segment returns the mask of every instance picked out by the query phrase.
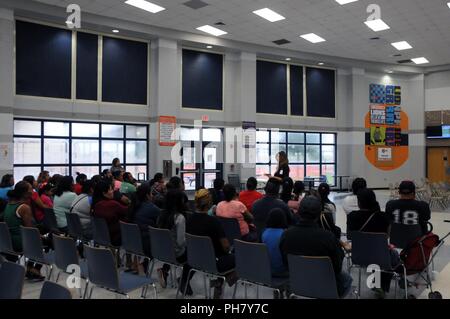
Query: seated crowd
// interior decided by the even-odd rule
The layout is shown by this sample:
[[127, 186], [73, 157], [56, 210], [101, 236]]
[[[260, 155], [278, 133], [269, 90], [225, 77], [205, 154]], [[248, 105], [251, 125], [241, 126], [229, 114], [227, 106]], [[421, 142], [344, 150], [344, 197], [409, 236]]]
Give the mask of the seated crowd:
[[[110, 169], [89, 179], [83, 174], [78, 174], [75, 181], [71, 176], [50, 176], [47, 171], [42, 172], [37, 179], [29, 175], [16, 184], [12, 175], [3, 176], [0, 187], [1, 214], [0, 220], [6, 223], [10, 231], [14, 249], [19, 253], [22, 249], [20, 226], [36, 227], [41, 231], [43, 242], [50, 239], [44, 221], [45, 210], [52, 208], [56, 217], [58, 230], [62, 233], [67, 233], [66, 212], [79, 215], [85, 239], [92, 239], [93, 228], [90, 217], [97, 217], [105, 220], [109, 230], [112, 245], [121, 246], [120, 221], [137, 224], [140, 229], [146, 255], [151, 256], [148, 226], [171, 230], [177, 262], [184, 265], [180, 283], [189, 296], [193, 294], [188, 275], [191, 268], [187, 263], [186, 234], [210, 237], [215, 251], [218, 270], [227, 274], [226, 281], [231, 287], [236, 281], [236, 276], [232, 271], [235, 266], [232, 246], [218, 217], [237, 220], [242, 241], [265, 243], [268, 249], [273, 277], [289, 278], [288, 255], [317, 256], [329, 257], [334, 269], [339, 296], [344, 297], [351, 291], [352, 279], [342, 268], [345, 253], [352, 250], [348, 237], [343, 237], [340, 229], [336, 224], [336, 205], [329, 199], [330, 185], [323, 183], [316, 190], [312, 189], [306, 192], [303, 182], [285, 178], [281, 182], [277, 179], [269, 179], [265, 186], [264, 195], [256, 190], [257, 182], [253, 176], [247, 180], [247, 190], [238, 193], [233, 185], [227, 184], [220, 177], [214, 181], [214, 187], [210, 189], [199, 187], [195, 194], [195, 207], [190, 206], [183, 180], [175, 175], [166, 184], [161, 173], [156, 174], [150, 182], [139, 183], [115, 161]], [[386, 212], [382, 212], [373, 191], [367, 188], [366, 180], [359, 178], [353, 181], [353, 194], [345, 198], [343, 207], [347, 215], [347, 236], [353, 231], [385, 233], [389, 236], [391, 224], [413, 220], [412, 211], [417, 213], [416, 219], [426, 233], [431, 211], [426, 203], [415, 200], [415, 190], [413, 182], [402, 182], [399, 189], [400, 199], [388, 202]], [[40, 273], [40, 266], [29, 262], [27, 268], [27, 278], [37, 280], [45, 279]], [[162, 288], [166, 287], [171, 265], [164, 264], [157, 270]], [[382, 295], [389, 291], [392, 276], [382, 273], [382, 286], [378, 293]], [[211, 282], [215, 298], [220, 298], [224, 282], [219, 279]], [[147, 271], [147, 267], [127, 258], [127, 266], [134, 271]], [[399, 254], [391, 247], [392, 267], [398, 266]]]

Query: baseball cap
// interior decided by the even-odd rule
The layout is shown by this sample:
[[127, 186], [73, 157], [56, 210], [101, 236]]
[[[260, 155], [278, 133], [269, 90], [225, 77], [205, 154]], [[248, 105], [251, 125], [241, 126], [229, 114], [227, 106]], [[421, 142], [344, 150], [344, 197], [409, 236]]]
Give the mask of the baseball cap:
[[416, 190], [415, 184], [411, 181], [402, 181], [399, 186], [399, 193], [401, 194], [408, 195], [414, 193], [415, 193], [415, 188]]
[[299, 213], [302, 218], [306, 219], [313, 220], [317, 219], [320, 215], [322, 208], [321, 201], [320, 203], [319, 199], [313, 196], [307, 196], [300, 202]]

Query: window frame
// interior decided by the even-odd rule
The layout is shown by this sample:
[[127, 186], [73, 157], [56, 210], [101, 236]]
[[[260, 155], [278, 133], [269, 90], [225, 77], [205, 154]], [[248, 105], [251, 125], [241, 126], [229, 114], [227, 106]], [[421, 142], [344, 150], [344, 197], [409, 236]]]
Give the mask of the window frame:
[[[102, 141], [122, 141], [123, 145], [123, 158], [121, 158], [122, 165], [126, 168], [129, 166], [146, 166], [146, 178], [148, 177], [149, 169], [148, 161], [149, 159], [149, 126], [144, 124], [129, 123], [100, 122], [63, 120], [53, 119], [40, 119], [15, 117], [13, 121], [20, 121], [41, 122], [41, 135], [25, 135], [13, 134], [13, 139], [18, 138], [29, 138], [40, 139], [41, 145], [41, 149], [40, 164], [13, 164], [13, 168], [20, 167], [39, 167], [41, 171], [45, 168], [58, 167], [67, 167], [69, 170], [69, 175], [73, 177], [73, 167], [98, 167], [100, 174], [104, 166], [111, 166], [111, 158], [109, 162], [105, 162], [102, 157]], [[44, 140], [48, 139], [61, 139], [68, 140], [69, 144], [69, 159], [68, 163], [45, 163], [44, 158]], [[74, 163], [72, 156], [73, 142], [78, 140], [83, 140], [96, 141], [99, 143], [98, 156], [99, 159], [97, 163]], [[126, 144], [130, 141], [146, 141], [146, 163], [127, 163], [126, 154]], [[72, 126], [74, 123], [79, 124], [97, 124], [98, 126], [99, 133], [98, 137], [76, 137], [72, 136]], [[50, 122], [69, 123], [69, 136], [49, 136], [44, 134], [44, 122]], [[119, 138], [103, 137], [102, 134], [102, 125], [114, 125], [123, 126], [124, 132], [123, 137]], [[146, 138], [127, 138], [127, 134], [126, 130], [127, 126], [131, 126], [146, 127]]]
[[[320, 168], [320, 175], [323, 175], [323, 166], [334, 166], [334, 182], [329, 184], [336, 187], [337, 183], [337, 132], [320, 132], [304, 131], [282, 130], [277, 130], [258, 128], [257, 131], [264, 131], [269, 133], [269, 142], [260, 142], [256, 141], [256, 144], [267, 144], [269, 147], [269, 163], [255, 162], [256, 166], [269, 166], [269, 173], [273, 175], [272, 167], [274, 164], [272, 161], [272, 145], [283, 145], [286, 149], [289, 158], [289, 146], [302, 146], [304, 153], [304, 162], [289, 161], [289, 165], [298, 166], [303, 166], [304, 172], [304, 179], [306, 176], [306, 167], [310, 165], [318, 165]], [[307, 157], [306, 150], [309, 145], [314, 146], [319, 146], [319, 162], [316, 163], [308, 162]], [[329, 163], [327, 162], [323, 162], [322, 153], [322, 146], [334, 146], [334, 162]], [[297, 142], [289, 142], [289, 133], [300, 133], [304, 134], [303, 143]], [[286, 142], [272, 142], [272, 132], [283, 133], [286, 135]], [[319, 143], [308, 143], [306, 137], [307, 134], [319, 134]], [[334, 143], [323, 143], [323, 135], [334, 135]]]

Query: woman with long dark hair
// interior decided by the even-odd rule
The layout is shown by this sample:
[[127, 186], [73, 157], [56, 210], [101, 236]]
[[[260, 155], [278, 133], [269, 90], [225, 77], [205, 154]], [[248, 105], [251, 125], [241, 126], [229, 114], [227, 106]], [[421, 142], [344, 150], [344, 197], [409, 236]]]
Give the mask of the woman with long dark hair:
[[112, 245], [116, 246], [120, 246], [121, 242], [120, 223], [121, 220], [125, 220], [128, 213], [128, 207], [114, 200], [114, 192], [112, 184], [110, 180], [102, 180], [95, 186], [92, 201], [93, 216], [104, 219], [108, 226]]
[[8, 191], [13, 189], [15, 183], [14, 178], [12, 174], [7, 174], [2, 177], [0, 185], [0, 199], [6, 201], [8, 200], [8, 196], [7, 195]]
[[280, 152], [276, 154], [276, 159], [278, 163], [276, 172], [273, 176], [269, 174], [265, 175], [271, 178], [276, 179], [278, 182], [282, 183], [285, 178], [288, 178], [290, 173], [289, 162], [287, 155], [285, 151], [280, 151]]
[[[161, 214], [158, 220], [157, 224], [159, 228], [167, 229], [171, 231], [172, 237], [174, 241], [174, 245], [175, 255], [178, 262], [183, 263], [187, 260], [185, 235], [186, 231], [186, 212], [184, 199], [186, 195], [179, 189], [172, 188], [167, 192], [166, 199], [165, 209]], [[186, 263], [183, 267], [183, 272], [180, 286], [184, 289], [187, 283], [187, 295], [193, 295], [192, 289], [187, 281], [187, 276], [190, 268]], [[166, 263], [162, 268], [158, 269], [161, 285], [162, 287], [166, 287], [166, 283], [170, 268]]]
[[36, 222], [41, 223], [43, 222], [44, 216], [44, 209], [48, 208], [52, 208], [43, 203], [37, 191], [38, 184], [34, 176], [28, 175], [23, 178], [23, 181], [28, 182], [32, 187], [32, 194], [31, 198], [27, 199], [29, 200], [29, 204], [32, 210], [34, 218], [35, 218]]
[[74, 185], [74, 181], [72, 176], [64, 176], [56, 187], [54, 194], [53, 208], [56, 218], [58, 228], [62, 231], [67, 230], [67, 224], [66, 213], [69, 213], [73, 202], [77, 196], [73, 191]]
[[[29, 204], [32, 194], [32, 187], [27, 181], [22, 181], [17, 183], [14, 189], [8, 192], [9, 201], [4, 212], [4, 220], [9, 229], [12, 241], [14, 251], [19, 252], [23, 252], [21, 232], [21, 227], [35, 227], [33, 219], [32, 209]], [[45, 278], [40, 273], [40, 269], [41, 267], [32, 263], [27, 263], [27, 278], [42, 280]]]

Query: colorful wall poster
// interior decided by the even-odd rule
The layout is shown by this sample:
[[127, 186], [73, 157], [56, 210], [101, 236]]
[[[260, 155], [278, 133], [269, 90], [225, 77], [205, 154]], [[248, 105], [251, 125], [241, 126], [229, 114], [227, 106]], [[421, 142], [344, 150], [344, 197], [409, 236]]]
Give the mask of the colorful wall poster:
[[394, 105], [395, 103], [395, 86], [391, 85], [387, 85], [386, 88], [386, 104], [389, 105]]
[[384, 85], [376, 84], [370, 84], [370, 103], [377, 104], [385, 104], [386, 100], [386, 89]]
[[371, 124], [385, 124], [386, 117], [385, 108], [383, 105], [372, 105], [370, 106], [371, 116]]
[[372, 126], [370, 132], [370, 139], [371, 145], [378, 145], [382, 146], [386, 145], [386, 128], [384, 127], [376, 126]]
[[394, 93], [395, 99], [395, 105], [401, 105], [402, 100], [401, 95], [401, 88], [400, 86], [396, 86], [395, 89]]

